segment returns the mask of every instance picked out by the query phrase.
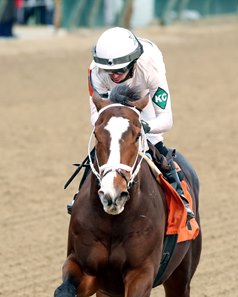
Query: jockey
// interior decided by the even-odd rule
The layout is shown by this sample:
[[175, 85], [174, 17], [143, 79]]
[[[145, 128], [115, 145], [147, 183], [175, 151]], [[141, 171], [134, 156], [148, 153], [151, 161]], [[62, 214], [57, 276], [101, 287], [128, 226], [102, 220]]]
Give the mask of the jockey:
[[[173, 161], [173, 157], [163, 143], [163, 134], [171, 128], [173, 123], [170, 94], [166, 77], [166, 72], [162, 54], [158, 47], [152, 42], [146, 39], [138, 38], [131, 32], [125, 28], [115, 27], [105, 31], [99, 38], [96, 45], [93, 50], [93, 60], [90, 66], [90, 80], [95, 90], [105, 99], [109, 97], [110, 92], [117, 84], [140, 88], [143, 97], [149, 92], [150, 99], [148, 105], [141, 111], [142, 124], [148, 140], [152, 143], [167, 160], [167, 169], [163, 173], [172, 186], [176, 189], [183, 201], [187, 212], [188, 220], [194, 217], [194, 213], [190, 208], [185, 196]], [[93, 127], [97, 119], [98, 113], [90, 95], [91, 122]]]

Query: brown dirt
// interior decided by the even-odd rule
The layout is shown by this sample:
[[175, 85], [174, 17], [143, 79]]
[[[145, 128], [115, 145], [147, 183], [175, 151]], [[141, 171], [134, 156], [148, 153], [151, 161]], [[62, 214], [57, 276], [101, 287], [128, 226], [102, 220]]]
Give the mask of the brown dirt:
[[[0, 228], [0, 296], [31, 297], [52, 296], [54, 290], [61, 280], [61, 269], [66, 253], [67, 232], [69, 217], [66, 212], [66, 206], [76, 190], [79, 178], [64, 192], [63, 185], [74, 169], [70, 164], [82, 160], [87, 150], [87, 143], [90, 130], [87, 85], [87, 68], [90, 61], [90, 50], [102, 30], [80, 30], [72, 34], [60, 37], [42, 35], [38, 38], [22, 38], [18, 40], [0, 41], [0, 124], [0, 184], [1, 205]], [[167, 29], [155, 25], [145, 29], [136, 29], [135, 33], [152, 40], [158, 44], [162, 50], [167, 67], [168, 79], [173, 101], [174, 127], [166, 136], [167, 145], [175, 147], [187, 156], [198, 172], [201, 183], [201, 214], [203, 230], [203, 250], [200, 264], [192, 283], [191, 289], [193, 297], [234, 297], [237, 293], [238, 285], [238, 245], [237, 236], [238, 232], [237, 175], [237, 147], [238, 143], [237, 122], [238, 102], [237, 97], [238, 75], [237, 69], [238, 53], [238, 19], [229, 17], [224, 19], [215, 19], [187, 24], [175, 24]], [[153, 290], [152, 296], [163, 296], [162, 288]], [[44, 31], [40, 28], [33, 30], [34, 35]], [[27, 35], [27, 30], [20, 27], [19, 31]]]

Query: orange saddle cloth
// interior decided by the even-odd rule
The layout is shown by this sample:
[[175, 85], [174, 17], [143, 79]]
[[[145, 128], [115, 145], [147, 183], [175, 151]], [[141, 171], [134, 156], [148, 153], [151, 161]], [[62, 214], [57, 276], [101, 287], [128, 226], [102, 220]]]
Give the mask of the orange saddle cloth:
[[[159, 175], [161, 184], [165, 192], [166, 196], [169, 213], [168, 214], [168, 224], [166, 234], [169, 235], [174, 234], [178, 234], [177, 242], [187, 241], [188, 240], [194, 240], [199, 233], [199, 227], [197, 222], [195, 218], [194, 218], [187, 222], [187, 213], [184, 204], [182, 200], [174, 188], [164, 178], [162, 174]], [[181, 181], [185, 196], [189, 203], [190, 208], [193, 209], [192, 198], [188, 190], [187, 185], [185, 181]]]

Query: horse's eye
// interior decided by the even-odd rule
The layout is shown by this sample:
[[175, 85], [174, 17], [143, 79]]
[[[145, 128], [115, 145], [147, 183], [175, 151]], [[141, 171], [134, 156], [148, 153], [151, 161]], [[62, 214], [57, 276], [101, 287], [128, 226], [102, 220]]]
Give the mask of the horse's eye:
[[138, 141], [141, 136], [141, 133], [139, 132], [136, 137], [136, 141]]

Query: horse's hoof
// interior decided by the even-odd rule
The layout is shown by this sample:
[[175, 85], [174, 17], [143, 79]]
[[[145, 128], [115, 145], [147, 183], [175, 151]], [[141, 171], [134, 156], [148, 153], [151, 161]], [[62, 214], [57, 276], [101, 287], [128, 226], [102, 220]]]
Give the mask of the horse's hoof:
[[54, 295], [54, 297], [75, 297], [76, 295], [76, 289], [72, 284], [68, 283], [63, 283], [55, 290]]

